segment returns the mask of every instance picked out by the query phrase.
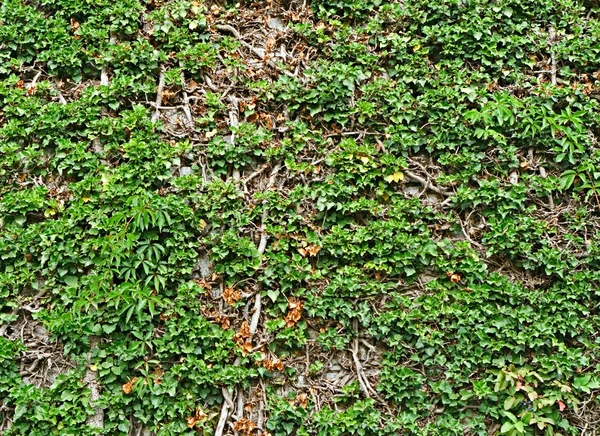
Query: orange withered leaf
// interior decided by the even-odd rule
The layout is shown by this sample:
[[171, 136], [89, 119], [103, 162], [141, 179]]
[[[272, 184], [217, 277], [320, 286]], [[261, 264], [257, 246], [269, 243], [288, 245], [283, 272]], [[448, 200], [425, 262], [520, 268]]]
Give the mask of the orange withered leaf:
[[134, 385], [138, 379], [137, 377], [133, 377], [129, 382], [125, 383], [122, 387], [122, 392], [126, 394], [130, 394], [132, 391]]
[[310, 244], [303, 248], [299, 248], [298, 250], [301, 255], [305, 257], [313, 257], [317, 255], [321, 249], [321, 247], [315, 244]]
[[240, 291], [235, 289], [231, 287], [226, 287], [222, 294], [223, 298], [229, 305], [233, 305], [233, 304], [241, 299], [242, 295]]
[[206, 420], [208, 416], [200, 407], [197, 407], [194, 415], [186, 418], [186, 420], [188, 428], [191, 428], [195, 427], [198, 422], [202, 422]]
[[234, 339], [235, 343], [242, 348], [243, 353], [248, 353], [252, 351], [253, 347], [251, 341], [248, 339], [251, 337], [249, 324], [245, 321], [244, 321], [241, 326], [237, 333], [235, 334]]
[[306, 408], [308, 403], [308, 395], [305, 393], [301, 393], [297, 395], [296, 400], [297, 400], [299, 405], [303, 408]]
[[243, 354], [247, 354], [251, 352], [252, 352], [253, 348], [254, 348], [251, 342], [249, 341], [245, 341], [247, 342], [244, 342], [242, 346], [241, 346]]
[[283, 362], [278, 358], [277, 357], [273, 358], [268, 358], [263, 360], [262, 363], [265, 368], [270, 371], [279, 370], [277, 371], [282, 371], [284, 368]]
[[194, 416], [189, 416], [191, 417], [187, 417], [186, 420], [188, 428], [192, 428], [196, 426], [197, 421]]
[[275, 46], [276, 42], [275, 38], [269, 37], [266, 42], [265, 48], [265, 52], [269, 52], [272, 51]]
[[240, 337], [241, 338], [246, 339], [250, 337], [250, 327], [247, 321], [244, 321], [241, 326], [236, 336]]
[[235, 422], [234, 426], [234, 430], [244, 435], [245, 436], [250, 436], [256, 427], [256, 423], [246, 418], [242, 418]]
[[155, 368], [155, 369], [153, 372], [154, 379], [154, 383], [159, 384], [163, 383], [162, 382], [162, 377], [163, 377], [165, 373], [160, 364]]
[[460, 275], [453, 272], [448, 272], [447, 275], [452, 283], [456, 283], [460, 282], [461, 278], [461, 276]]
[[71, 17], [70, 22], [72, 32], [76, 32], [79, 28], [80, 27], [80, 23], [76, 20], [72, 18]]
[[303, 302], [297, 298], [293, 297], [289, 299], [288, 305], [289, 309], [287, 314], [284, 318], [287, 327], [291, 327], [295, 326], [297, 322], [301, 319], [303, 308]]

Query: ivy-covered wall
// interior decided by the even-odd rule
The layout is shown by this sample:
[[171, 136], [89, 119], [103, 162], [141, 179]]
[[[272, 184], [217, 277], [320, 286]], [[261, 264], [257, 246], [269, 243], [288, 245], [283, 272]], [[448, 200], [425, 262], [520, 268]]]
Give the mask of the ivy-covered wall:
[[3, 0], [0, 4], [0, 433], [8, 436], [175, 435], [510, 435], [594, 435], [600, 428], [600, 240], [600, 9], [595, 1], [442, 0], [420, 1], [343, 0], [214, 2], [199, 0]]

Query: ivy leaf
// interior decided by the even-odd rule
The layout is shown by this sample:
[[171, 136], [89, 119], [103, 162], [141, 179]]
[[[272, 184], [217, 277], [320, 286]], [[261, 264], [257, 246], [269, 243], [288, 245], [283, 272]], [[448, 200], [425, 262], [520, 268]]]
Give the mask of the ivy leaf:
[[401, 172], [396, 172], [390, 175], [386, 176], [385, 176], [384, 180], [390, 183], [394, 182], [397, 183], [400, 181], [404, 180], [404, 174]]
[[63, 280], [64, 280], [66, 284], [70, 287], [76, 287], [78, 283], [78, 278], [74, 276], [65, 276]]
[[280, 294], [280, 291], [278, 290], [268, 290], [267, 292], [267, 296], [270, 298], [273, 303], [275, 303], [277, 299]]
[[15, 411], [13, 417], [13, 421], [15, 421], [19, 419], [28, 409], [28, 408], [26, 405], [22, 404], [18, 404], [15, 409]]

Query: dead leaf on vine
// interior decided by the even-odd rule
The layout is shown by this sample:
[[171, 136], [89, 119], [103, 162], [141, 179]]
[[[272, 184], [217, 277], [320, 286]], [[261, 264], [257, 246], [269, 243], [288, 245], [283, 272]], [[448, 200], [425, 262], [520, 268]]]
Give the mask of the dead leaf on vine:
[[223, 293], [223, 298], [230, 306], [234, 304], [241, 299], [242, 296], [241, 291], [234, 289], [236, 288], [230, 287], [226, 287]]
[[250, 327], [247, 321], [244, 321], [236, 334], [236, 337], [242, 339], [246, 339], [250, 338]]
[[[74, 34], [77, 32], [80, 26], [80, 23], [76, 20], [72, 18], [70, 20], [71, 30]], [[74, 35], [74, 39], [80, 39], [80, 36], [78, 35]]]
[[229, 318], [223, 315], [217, 314], [214, 315], [215, 322], [216, 322], [225, 330], [229, 329], [231, 325]]
[[461, 278], [461, 276], [460, 275], [453, 272], [446, 273], [450, 279], [450, 280], [452, 283], [456, 283], [460, 282]]
[[252, 343], [249, 339], [251, 335], [249, 325], [245, 320], [238, 331], [234, 336], [234, 340], [237, 345], [242, 348], [243, 353], [246, 354], [252, 351], [253, 347]]
[[165, 372], [162, 368], [160, 364], [155, 368], [155, 369], [153, 372], [154, 379], [154, 383], [159, 385], [162, 384], [162, 377], [164, 376]]
[[304, 257], [314, 257], [318, 254], [321, 249], [321, 247], [315, 244], [312, 244], [308, 245], [304, 248], [299, 248], [298, 250], [300, 254]]
[[241, 346], [243, 354], [247, 354], [251, 352], [252, 352], [253, 348], [254, 348], [251, 342], [249, 341], [245, 341]]
[[302, 408], [306, 408], [308, 403], [308, 395], [305, 393], [300, 393], [299, 395], [298, 393], [296, 400], [297, 398], [298, 403]]
[[276, 357], [272, 358], [264, 358], [264, 356], [263, 355], [262, 364], [267, 370], [271, 371], [271, 372], [276, 370], [281, 371], [284, 369], [284, 365], [282, 360]]
[[132, 391], [134, 385], [138, 379], [137, 377], [133, 377], [129, 382], [125, 383], [122, 387], [122, 392], [125, 394], [130, 394]]
[[186, 420], [188, 428], [194, 428], [197, 424], [198, 422], [202, 422], [206, 420], [209, 416], [199, 407], [197, 407], [194, 415], [186, 418]]
[[165, 104], [169, 102], [176, 94], [176, 92], [169, 90], [164, 90], [161, 97], [162, 103]]
[[303, 302], [299, 299], [292, 297], [288, 303], [289, 310], [287, 314], [284, 319], [287, 327], [291, 327], [295, 326], [297, 322], [301, 319], [303, 308]]
[[266, 113], [260, 113], [259, 117], [260, 119], [264, 124], [267, 129], [270, 130], [273, 128], [272, 116]]
[[245, 436], [250, 436], [254, 430], [257, 426], [256, 423], [246, 418], [242, 418], [235, 422], [234, 426], [234, 430], [244, 435]]
[[276, 42], [275, 38], [270, 37], [268, 38], [267, 39], [265, 49], [265, 53], [272, 51], [275, 46]]

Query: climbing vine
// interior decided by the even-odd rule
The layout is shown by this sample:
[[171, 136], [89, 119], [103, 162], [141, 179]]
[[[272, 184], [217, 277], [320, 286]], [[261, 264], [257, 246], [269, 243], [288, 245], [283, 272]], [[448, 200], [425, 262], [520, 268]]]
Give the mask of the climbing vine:
[[599, 428], [600, 352], [600, 253], [599, 236], [600, 135], [600, 10], [594, 1], [449, 0], [419, 1], [338, 0], [243, 2], [168, 0], [87, 1], [83, 0], [3, 0], [0, 6], [0, 433], [7, 435], [382, 435], [587, 435]]

